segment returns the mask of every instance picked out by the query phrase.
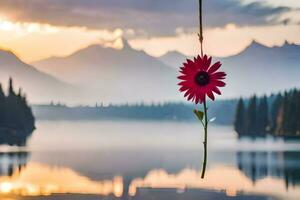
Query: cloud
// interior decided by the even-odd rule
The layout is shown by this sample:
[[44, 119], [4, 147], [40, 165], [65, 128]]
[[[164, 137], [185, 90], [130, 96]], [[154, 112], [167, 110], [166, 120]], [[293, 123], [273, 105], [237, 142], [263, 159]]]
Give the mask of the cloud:
[[[233, 24], [229, 24], [222, 28], [213, 28], [205, 29], [204, 34], [204, 48], [206, 53], [215, 56], [228, 56], [236, 54], [242, 51], [251, 41], [255, 40], [267, 46], [281, 45], [286, 41], [293, 43], [300, 44], [300, 40], [299, 36], [300, 30], [300, 25], [285, 25], [281, 24], [277, 25], [261, 26], [246, 26], [240, 27]], [[187, 55], [197, 55], [199, 52], [199, 44], [197, 35], [194, 33], [181, 33], [173, 36], [145, 38], [139, 38], [130, 40], [130, 43], [134, 48], [146, 51], [149, 55], [160, 56], [169, 51], [178, 51]]]
[[83, 27], [75, 27], [55, 26], [47, 24], [18, 22], [13, 22], [0, 19], [0, 48], [13, 50], [19, 57], [25, 61], [30, 62], [52, 56], [65, 56], [70, 54], [77, 50], [93, 44], [99, 44], [106, 46], [117, 48], [121, 48], [122, 46], [120, 39], [124, 33], [121, 29], [110, 30], [104, 29], [87, 29]]
[[[197, 0], [165, 0], [161, 1], [149, 0], [57, 0], [28, 0], [24, 1], [16, 0], [1, 0], [0, 9], [1, 13], [16, 21], [21, 21], [47, 23], [54, 25], [73, 26], [85, 26], [89, 28], [115, 29], [118, 28], [134, 30], [136, 33], [141, 32], [145, 32], [151, 35], [167, 35], [174, 34], [177, 27], [190, 28], [197, 26], [198, 4]], [[279, 6], [273, 7], [258, 2], [244, 3], [240, 0], [207, 0], [204, 5], [205, 11], [204, 15], [206, 24], [211, 27], [219, 27], [231, 23], [241, 26], [270, 24], [278, 22], [277, 19], [281, 15], [291, 10], [291, 8]]]

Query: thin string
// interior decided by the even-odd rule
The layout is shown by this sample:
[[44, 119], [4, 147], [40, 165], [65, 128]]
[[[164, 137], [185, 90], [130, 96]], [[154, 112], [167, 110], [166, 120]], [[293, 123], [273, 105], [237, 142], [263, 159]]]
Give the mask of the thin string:
[[204, 55], [203, 50], [203, 29], [202, 14], [202, 0], [199, 0], [199, 31], [198, 35], [200, 44], [201, 52], [201, 57], [205, 56]]

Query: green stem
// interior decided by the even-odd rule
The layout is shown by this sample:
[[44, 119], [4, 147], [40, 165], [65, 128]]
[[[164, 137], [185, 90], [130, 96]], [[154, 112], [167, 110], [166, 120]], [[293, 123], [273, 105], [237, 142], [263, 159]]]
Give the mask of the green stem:
[[204, 121], [205, 119], [204, 124], [204, 143], [203, 141], [204, 147], [204, 158], [202, 168], [201, 178], [203, 179], [205, 175], [206, 168], [207, 158], [207, 135], [208, 123], [207, 108], [206, 104], [206, 100], [205, 99], [203, 104], [204, 108]]

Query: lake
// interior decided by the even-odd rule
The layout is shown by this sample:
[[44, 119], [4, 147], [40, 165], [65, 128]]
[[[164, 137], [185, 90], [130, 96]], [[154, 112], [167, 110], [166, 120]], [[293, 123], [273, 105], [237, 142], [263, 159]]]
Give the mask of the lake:
[[203, 150], [203, 133], [201, 125], [196, 123], [177, 122], [139, 121], [37, 121], [37, 128], [29, 139], [26, 147], [21, 148], [1, 146], [0, 161], [0, 198], [6, 200], [26, 200], [53, 199], [57, 200], [96, 199], [139, 199], [143, 200], [158, 199], [166, 200], [182, 199], [186, 200], [195, 199], [300, 199], [300, 141], [276, 139], [270, 138], [253, 140], [249, 139], [239, 140], [230, 126], [218, 126], [213, 124], [209, 127], [208, 148], [208, 166], [204, 180], [200, 178]]

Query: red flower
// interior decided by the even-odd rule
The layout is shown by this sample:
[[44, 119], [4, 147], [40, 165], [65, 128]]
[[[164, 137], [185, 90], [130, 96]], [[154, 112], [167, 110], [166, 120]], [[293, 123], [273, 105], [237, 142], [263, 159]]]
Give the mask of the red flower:
[[193, 100], [196, 104], [205, 102], [206, 94], [211, 100], [215, 100], [214, 93], [221, 95], [221, 93], [218, 87], [224, 87], [225, 83], [221, 80], [225, 79], [226, 75], [224, 72], [218, 72], [218, 70], [221, 66], [221, 62], [217, 62], [210, 67], [212, 58], [205, 55], [202, 59], [198, 54], [198, 58], [194, 58], [194, 61], [187, 59], [187, 63], [182, 64], [185, 65], [179, 69], [182, 75], [177, 78], [183, 81], [178, 84], [180, 87], [180, 92], [185, 92], [184, 97], [187, 97], [188, 101]]

